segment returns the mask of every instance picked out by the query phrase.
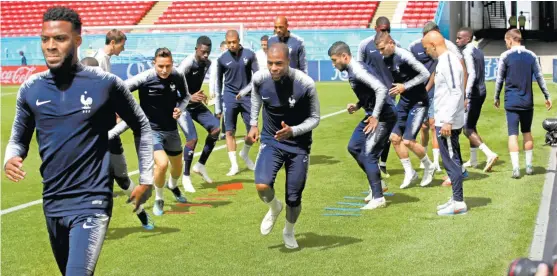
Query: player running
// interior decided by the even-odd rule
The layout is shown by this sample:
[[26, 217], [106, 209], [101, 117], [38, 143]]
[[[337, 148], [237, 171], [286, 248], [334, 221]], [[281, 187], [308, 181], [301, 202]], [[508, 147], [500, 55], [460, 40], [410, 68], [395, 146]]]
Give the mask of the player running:
[[190, 170], [194, 155], [198, 139], [196, 128], [193, 122], [199, 123], [208, 133], [201, 155], [197, 163], [193, 167], [194, 172], [200, 174], [207, 183], [213, 183], [206, 170], [205, 165], [217, 141], [220, 130], [219, 125], [219, 121], [209, 110], [203, 103], [208, 100], [201, 88], [206, 74], [211, 65], [211, 61], [208, 58], [210, 54], [212, 45], [210, 38], [206, 36], [200, 36], [197, 40], [195, 52], [182, 61], [177, 70], [184, 75], [188, 85], [188, 89], [193, 91], [189, 104], [178, 120], [178, 124], [186, 137], [186, 143], [184, 147], [184, 169], [182, 179], [182, 183], [186, 192], [195, 192], [190, 176]]
[[468, 105], [466, 106], [464, 134], [469, 139], [470, 145], [470, 160], [463, 164], [464, 167], [471, 167], [475, 168], [478, 164], [477, 157], [477, 152], [478, 148], [483, 151], [487, 159], [483, 172], [489, 172], [498, 159], [498, 155], [489, 149], [478, 133], [476, 128], [486, 96], [485, 77], [484, 73], [485, 69], [485, 62], [483, 52], [472, 44], [473, 31], [469, 28], [461, 28], [457, 34], [457, 38], [456, 42], [458, 46], [462, 51], [464, 58], [468, 74], [467, 82], [465, 92], [465, 96]]
[[[242, 99], [237, 95], [246, 95], [251, 91], [252, 85], [252, 74], [258, 71], [258, 67], [257, 60], [253, 51], [243, 48], [239, 40], [238, 32], [234, 30], [229, 30], [226, 34], [225, 39], [228, 46], [228, 51], [224, 52], [217, 60], [216, 85], [216, 95], [215, 112], [217, 116], [224, 116], [226, 136], [226, 141], [231, 167], [229, 171], [226, 175], [231, 176], [236, 175], [239, 171], [236, 156], [236, 140], [234, 135], [236, 131], [238, 114], [241, 113], [246, 129], [250, 129], [250, 116], [251, 104], [250, 99], [246, 97]], [[255, 165], [249, 157], [249, 151], [253, 143], [246, 135], [244, 146], [240, 154], [249, 170], [254, 170]], [[222, 110], [219, 102], [223, 103]]]
[[528, 50], [521, 44], [522, 37], [520, 30], [512, 29], [505, 34], [505, 42], [508, 50], [501, 54], [498, 65], [498, 72], [496, 80], [495, 93], [495, 107], [500, 108], [500, 92], [505, 82], [505, 99], [504, 106], [506, 113], [508, 132], [508, 145], [513, 169], [512, 178], [520, 178], [518, 134], [518, 128], [519, 124], [523, 137], [523, 148], [525, 152], [526, 166], [526, 175], [533, 175], [533, 137], [531, 133], [531, 126], [533, 118], [533, 109], [532, 76], [534, 76], [544, 96], [547, 110], [551, 109], [552, 103], [541, 69], [537, 56], [533, 52]]
[[[172, 53], [166, 48], [158, 48], [155, 52], [153, 63], [154, 67], [124, 81], [131, 92], [138, 90], [141, 107], [149, 120], [153, 132], [154, 158], [155, 165], [154, 176], [155, 189], [156, 193], [153, 214], [157, 216], [162, 216], [164, 212], [164, 186], [171, 190], [176, 200], [183, 204], [188, 200], [183, 196], [178, 186], [178, 180], [182, 172], [182, 151], [181, 140], [177, 128], [176, 120], [181, 116], [188, 103], [190, 96], [184, 75], [173, 67]], [[121, 134], [126, 128], [125, 123], [120, 122], [111, 132], [111, 137], [115, 137]], [[171, 166], [170, 176], [168, 183], [164, 183], [169, 161]]]
[[400, 99], [397, 105], [397, 123], [393, 130], [390, 138], [394, 148], [402, 163], [405, 173], [405, 177], [400, 187], [401, 189], [406, 188], [418, 177], [417, 173], [412, 169], [408, 153], [408, 149], [415, 153], [416, 155], [424, 165], [424, 174], [420, 186], [428, 186], [432, 181], [435, 168], [429, 159], [423, 146], [416, 142], [416, 137], [420, 129], [425, 117], [428, 105], [428, 96], [424, 84], [430, 75], [428, 71], [423, 64], [416, 60], [412, 54], [406, 50], [396, 46], [389, 33], [383, 32], [377, 34], [375, 40], [376, 46], [380, 54], [384, 56], [384, 63], [390, 71], [394, 80], [388, 93], [393, 96], [400, 95]]
[[50, 242], [55, 259], [62, 275], [93, 275], [101, 250], [111, 216], [113, 204], [112, 193], [113, 180], [110, 171], [110, 156], [108, 138], [108, 131], [112, 127], [115, 112], [132, 127], [138, 150], [140, 184], [133, 191], [128, 201], [134, 201], [136, 210], [150, 197], [153, 178], [152, 136], [148, 121], [121, 79], [98, 68], [81, 65], [78, 60], [78, 48], [81, 44], [81, 19], [74, 10], [63, 7], [53, 7], [44, 12], [41, 36], [41, 47], [49, 70], [33, 75], [20, 87], [16, 104], [16, 113], [5, 155], [4, 166], [5, 175], [12, 181], [19, 182], [25, 178], [26, 172], [22, 170], [23, 163], [29, 152], [29, 146], [35, 130], [41, 161], [40, 172], [43, 179], [43, 206]]
[[261, 106], [263, 106], [263, 123], [261, 135], [261, 144], [255, 172], [255, 183], [259, 196], [270, 208], [262, 221], [260, 229], [262, 235], [268, 235], [271, 231], [279, 214], [283, 210], [282, 204], [275, 196], [273, 185], [277, 174], [281, 167], [285, 165], [286, 179], [286, 223], [283, 232], [283, 237], [286, 248], [291, 249], [299, 248], [294, 235], [294, 226], [301, 212], [302, 193], [306, 183], [309, 164], [309, 155], [312, 142], [312, 131], [319, 124], [320, 118], [319, 103], [315, 87], [314, 81], [302, 71], [290, 67], [288, 48], [284, 43], [274, 43], [268, 50], [267, 63], [269, 70], [263, 70], [256, 73], [253, 79], [253, 89], [251, 97], [251, 129], [248, 136], [255, 142], [259, 136], [258, 119]]
[[386, 202], [382, 192], [387, 189], [381, 178], [378, 162], [382, 152], [388, 144], [389, 136], [397, 120], [393, 98], [388, 96], [387, 81], [383, 79], [366, 64], [352, 59], [350, 48], [346, 43], [340, 41], [334, 43], [330, 48], [328, 53], [334, 65], [338, 70], [347, 72], [350, 84], [358, 99], [358, 104], [348, 104], [347, 109], [351, 115], [362, 107], [366, 114], [355, 129], [348, 144], [348, 150], [367, 176], [370, 188], [370, 193], [366, 200], [368, 204], [360, 209], [373, 209], [386, 207]]

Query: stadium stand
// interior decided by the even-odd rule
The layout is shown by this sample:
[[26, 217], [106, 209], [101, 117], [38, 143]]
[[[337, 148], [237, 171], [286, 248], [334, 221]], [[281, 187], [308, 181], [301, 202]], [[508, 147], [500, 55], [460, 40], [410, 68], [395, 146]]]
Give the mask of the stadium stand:
[[404, 12], [402, 19], [402, 23], [406, 24], [408, 28], [414, 28], [423, 26], [425, 22], [434, 20], [435, 15], [438, 6], [438, 2], [428, 1], [409, 1]]
[[287, 1], [278, 3], [264, 1], [236, 2], [216, 2], [204, 1], [186, 2], [178, 1], [172, 3], [163, 15], [154, 24], [182, 24], [225, 23], [233, 22], [243, 23], [247, 30], [273, 29], [273, 20], [278, 14], [288, 16], [290, 28], [299, 29], [327, 29], [350, 28], [367, 28], [374, 15], [379, 1], [305, 1]]
[[0, 22], [3, 37], [26, 36], [34, 36], [39, 34], [42, 20], [42, 15], [47, 8], [56, 5], [62, 5], [70, 7], [76, 10], [81, 15], [84, 26], [128, 25], [133, 25], [138, 23], [141, 19], [151, 8], [155, 2], [151, 1], [147, 2], [141, 1], [45, 1], [38, 2], [32, 1], [7, 1], [2, 3]]

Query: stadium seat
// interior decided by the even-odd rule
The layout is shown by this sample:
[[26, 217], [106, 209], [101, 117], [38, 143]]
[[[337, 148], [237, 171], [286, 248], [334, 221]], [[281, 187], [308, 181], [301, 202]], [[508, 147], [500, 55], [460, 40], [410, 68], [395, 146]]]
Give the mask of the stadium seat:
[[414, 28], [423, 26], [425, 22], [433, 20], [437, 11], [438, 2], [426, 1], [409, 1], [404, 12], [402, 19], [402, 23], [407, 25], [408, 28]]
[[[42, 15], [47, 8], [60, 5], [67, 6], [76, 10], [80, 15], [82, 19], [84, 27], [91, 26], [114, 25], [132, 25], [137, 24], [152, 7], [155, 3], [154, 1], [144, 2], [135, 1], [131, 2], [117, 1], [119, 2], [93, 1], [70, 1], [66, 2], [58, 1], [27, 1], [7, 1], [2, 3], [2, 7], [0, 15], [3, 20], [2, 25], [2, 32], [11, 36], [27, 36], [38, 35], [40, 31], [42, 19]], [[24, 22], [28, 24], [20, 24]]]

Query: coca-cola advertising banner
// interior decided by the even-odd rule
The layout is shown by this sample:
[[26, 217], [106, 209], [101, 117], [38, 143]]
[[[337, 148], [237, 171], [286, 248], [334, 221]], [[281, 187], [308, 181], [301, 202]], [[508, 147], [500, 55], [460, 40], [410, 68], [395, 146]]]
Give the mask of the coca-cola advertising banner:
[[24, 83], [30, 76], [36, 73], [41, 72], [47, 70], [47, 66], [42, 65], [38, 66], [1, 66], [1, 85], [16, 85]]

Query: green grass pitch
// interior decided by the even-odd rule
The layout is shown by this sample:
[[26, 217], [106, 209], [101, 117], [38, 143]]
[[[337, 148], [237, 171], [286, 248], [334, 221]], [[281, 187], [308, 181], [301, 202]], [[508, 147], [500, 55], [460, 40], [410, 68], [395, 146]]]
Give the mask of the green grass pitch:
[[[450, 188], [440, 186], [443, 174], [437, 174], [431, 187], [424, 188], [414, 185], [404, 191], [398, 188], [403, 178], [401, 165], [392, 149], [388, 165], [392, 177], [388, 181], [393, 197], [388, 197], [387, 209], [360, 212], [361, 216], [347, 217], [324, 217], [326, 207], [356, 207], [338, 205], [347, 196], [363, 197], [362, 192], [367, 190], [366, 177], [346, 150], [350, 135], [363, 115], [361, 111], [354, 115], [343, 113], [323, 119], [315, 131], [310, 163], [309, 176], [303, 198], [303, 210], [295, 231], [301, 250], [289, 251], [284, 249], [281, 232], [284, 225], [284, 212], [272, 233], [264, 237], [259, 234], [259, 224], [268, 208], [259, 200], [253, 185], [253, 173], [246, 170], [241, 161], [242, 172], [234, 177], [226, 177], [229, 161], [225, 150], [215, 150], [208, 162], [208, 170], [215, 183], [206, 185], [198, 175], [191, 176], [198, 193], [186, 195], [192, 202], [195, 197], [205, 197], [216, 192], [216, 185], [239, 182], [244, 183], [244, 189], [217, 202], [209, 202], [213, 207], [176, 207], [170, 192], [166, 192], [166, 210], [191, 211], [196, 213], [187, 215], [167, 214], [154, 218], [156, 228], [152, 231], [143, 231], [119, 188], [115, 187], [118, 196], [115, 200], [113, 215], [96, 271], [100, 275], [332, 275], [502, 275], [513, 258], [527, 255], [531, 240], [547, 161], [548, 148], [542, 147], [545, 132], [541, 127], [542, 120], [555, 114], [544, 110], [541, 91], [534, 85], [536, 107], [533, 131], [536, 146], [534, 155], [535, 175], [513, 180], [507, 147], [506, 122], [503, 110], [497, 110], [492, 106], [493, 83], [488, 83], [488, 95], [478, 127], [485, 142], [501, 156], [492, 173], [487, 174], [478, 169], [469, 169], [470, 177], [464, 183], [465, 199], [470, 209], [467, 215], [455, 217], [437, 217], [434, 206], [446, 201], [450, 194]], [[3, 275], [59, 275], [50, 247], [41, 204], [1, 216], [1, 267]], [[42, 198], [41, 178], [38, 172], [40, 161], [34, 139], [24, 166], [28, 176], [22, 183], [11, 183], [2, 175], [1, 210]], [[347, 83], [318, 83], [318, 89], [322, 116], [344, 109], [347, 104], [356, 100]], [[11, 130], [17, 87], [5, 86], [1, 90], [1, 147], [3, 155]], [[126, 132], [123, 139], [130, 171], [138, 169], [131, 133]], [[277, 196], [284, 199], [284, 173], [280, 172], [276, 182]], [[468, 159], [470, 146], [462, 135], [461, 142], [463, 158]], [[485, 164], [485, 155], [478, 153], [480, 165]], [[153, 199], [145, 206], [151, 215]], [[412, 156], [413, 165], [416, 169], [420, 163]], [[254, 160], [257, 152], [257, 146], [250, 153]], [[207, 132], [198, 128], [201, 138]], [[521, 152], [521, 164], [524, 165], [524, 156]], [[132, 178], [137, 183], [137, 174]], [[550, 84], [550, 91], [556, 87]]]

